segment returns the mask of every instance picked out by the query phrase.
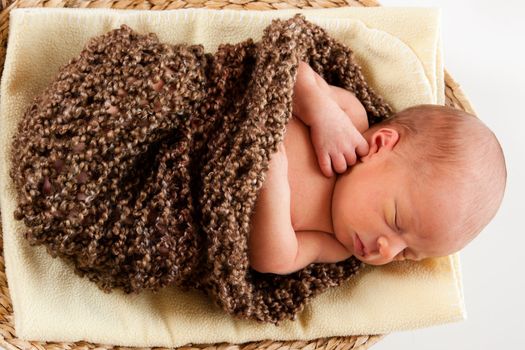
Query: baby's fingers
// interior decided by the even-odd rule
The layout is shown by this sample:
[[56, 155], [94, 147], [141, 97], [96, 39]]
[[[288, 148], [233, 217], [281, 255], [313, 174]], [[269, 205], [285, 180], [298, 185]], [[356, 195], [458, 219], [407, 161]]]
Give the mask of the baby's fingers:
[[333, 166], [334, 170], [338, 173], [344, 173], [347, 169], [347, 161], [346, 156], [340, 153], [336, 153], [335, 155], [331, 156]]
[[356, 163], [357, 159], [356, 155], [352, 149], [351, 151], [343, 153], [346, 160], [346, 163], [351, 166], [352, 165], [353, 165]]
[[321, 171], [326, 177], [330, 177], [333, 175], [330, 157], [328, 153], [322, 152], [317, 151], [317, 155], [319, 166]]
[[368, 154], [369, 150], [369, 145], [365, 138], [360, 134], [359, 135], [355, 150], [358, 156], [365, 156]]

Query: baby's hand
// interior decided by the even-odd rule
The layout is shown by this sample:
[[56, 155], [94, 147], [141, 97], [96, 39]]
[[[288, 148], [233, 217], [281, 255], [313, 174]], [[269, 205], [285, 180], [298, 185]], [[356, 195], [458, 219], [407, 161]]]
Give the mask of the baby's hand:
[[357, 160], [357, 156], [365, 156], [369, 150], [369, 146], [367, 142], [354, 125], [347, 114], [342, 109], [337, 113], [335, 113], [326, 118], [319, 118], [310, 127], [311, 138], [318, 160], [321, 171], [325, 176], [330, 177], [333, 175], [332, 166], [337, 173], [344, 173], [347, 169], [347, 165], [351, 165], [355, 164]]

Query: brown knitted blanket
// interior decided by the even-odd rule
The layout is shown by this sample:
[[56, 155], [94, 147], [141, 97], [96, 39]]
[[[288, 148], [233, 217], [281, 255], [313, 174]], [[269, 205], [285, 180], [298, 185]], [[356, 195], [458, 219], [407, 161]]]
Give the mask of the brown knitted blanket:
[[291, 115], [293, 89], [299, 60], [307, 61], [328, 83], [353, 91], [366, 108], [371, 125], [391, 115], [391, 108], [366, 84], [350, 49], [332, 39], [324, 30], [298, 14], [291, 19], [271, 21], [259, 43], [249, 39], [239, 43], [221, 45], [215, 54], [205, 53], [202, 45], [161, 44], [155, 34], [141, 35], [125, 25], [89, 41], [81, 53], [60, 69], [54, 81], [28, 108], [13, 139], [11, 176], [18, 191], [18, 207], [14, 215], [28, 227], [24, 235], [32, 245], [44, 244], [51, 255], [66, 260], [78, 275], [87, 277], [106, 292], [119, 287], [126, 293], [160, 289], [171, 285], [199, 290], [211, 297], [214, 303], [235, 317], [279, 324], [282, 320], [293, 319], [309, 300], [330, 287], [338, 286], [356, 273], [361, 265], [355, 258], [332, 264], [312, 264], [287, 276], [259, 273], [249, 268], [247, 248], [251, 214], [272, 154], [283, 139], [286, 124]]

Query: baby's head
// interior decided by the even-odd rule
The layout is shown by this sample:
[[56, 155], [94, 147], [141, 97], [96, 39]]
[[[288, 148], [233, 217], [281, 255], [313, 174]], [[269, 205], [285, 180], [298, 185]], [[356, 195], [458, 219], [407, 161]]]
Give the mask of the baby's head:
[[363, 135], [369, 143], [370, 152], [337, 179], [332, 200], [332, 217], [335, 234], [342, 243], [354, 252], [355, 256], [366, 263], [377, 265], [404, 259], [418, 260], [428, 257], [444, 256], [458, 251], [471, 241], [488, 223], [494, 216], [500, 205], [506, 185], [506, 166], [501, 146], [493, 133], [476, 117], [457, 109], [435, 105], [418, 105], [404, 110], [365, 131]]

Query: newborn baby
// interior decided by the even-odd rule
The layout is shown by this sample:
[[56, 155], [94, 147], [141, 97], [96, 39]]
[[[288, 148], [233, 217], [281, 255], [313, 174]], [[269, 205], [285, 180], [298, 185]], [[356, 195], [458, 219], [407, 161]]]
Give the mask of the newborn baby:
[[[248, 248], [250, 264], [254, 270], [265, 273], [290, 274], [312, 263], [329, 263], [341, 261], [353, 256], [368, 264], [381, 265], [396, 260], [417, 260], [448, 255], [458, 251], [472, 240], [494, 216], [501, 203], [506, 183], [506, 170], [504, 156], [495, 135], [477, 118], [457, 109], [434, 105], [420, 105], [403, 110], [389, 119], [369, 128], [365, 109], [351, 92], [328, 84], [305, 63], [300, 62], [293, 97], [293, 116], [288, 123], [284, 140], [271, 158], [265, 181], [260, 191], [252, 217]], [[332, 174], [332, 166], [338, 174]]]

